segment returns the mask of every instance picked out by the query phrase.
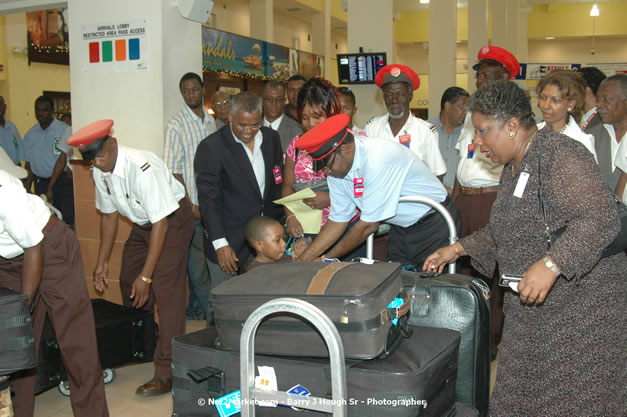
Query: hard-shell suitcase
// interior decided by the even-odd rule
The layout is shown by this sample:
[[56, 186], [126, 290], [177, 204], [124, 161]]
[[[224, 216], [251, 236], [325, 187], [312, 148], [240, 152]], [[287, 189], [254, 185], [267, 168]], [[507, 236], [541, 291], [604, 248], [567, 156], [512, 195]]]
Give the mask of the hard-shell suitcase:
[[[97, 341], [100, 361], [103, 369], [112, 368], [130, 363], [148, 361], [152, 360], [156, 344], [156, 329], [153, 312], [119, 305], [103, 299], [93, 299], [92, 304], [95, 320]], [[39, 346], [39, 360], [37, 366], [36, 393], [40, 393], [58, 385], [60, 390], [65, 394], [69, 393], [67, 384], [62, 385], [68, 379], [54, 330], [47, 316]]]
[[20, 294], [8, 288], [0, 287], [0, 376], [4, 375], [8, 375], [19, 370], [32, 368], [36, 365], [35, 358], [35, 348], [31, 322], [31, 317], [27, 306], [28, 302], [28, 298], [26, 294]]
[[[240, 336], [243, 324], [248, 317], [257, 307], [270, 300], [282, 297], [293, 297], [309, 302], [322, 310], [335, 324], [341, 336], [346, 357], [354, 359], [372, 359], [385, 352], [389, 353], [403, 339], [405, 317], [409, 307], [408, 296], [399, 308], [387, 308], [401, 294], [402, 284], [399, 263], [387, 263], [369, 265], [357, 263], [316, 263], [273, 264], [260, 266], [246, 273], [228, 280], [211, 291], [211, 299], [218, 336], [216, 347], [226, 350], [239, 350]], [[267, 354], [326, 357], [328, 353], [326, 345], [318, 332], [304, 319], [284, 314], [278, 314], [262, 322], [256, 336], [256, 353]], [[394, 318], [401, 318], [397, 324], [393, 324]]]
[[[410, 338], [402, 343], [389, 357], [362, 361], [346, 360], [347, 396], [345, 400], [348, 416], [357, 417], [453, 416], [455, 412], [455, 387], [459, 334], [454, 331], [424, 327], [415, 327]], [[216, 328], [209, 328], [174, 338], [173, 343], [172, 371], [173, 375], [173, 416], [181, 417], [219, 416], [213, 403], [216, 399], [240, 389], [240, 363], [239, 352], [215, 349]], [[331, 398], [331, 380], [328, 358], [304, 358], [255, 355], [255, 365], [273, 367], [276, 374], [278, 389], [285, 391], [297, 385], [306, 388], [313, 396]], [[299, 413], [282, 406], [271, 408], [256, 406], [256, 415], [276, 417], [309, 414], [324, 415], [328, 414], [305, 410]]]
[[436, 276], [432, 273], [420, 273], [403, 271], [404, 288], [411, 296], [411, 310], [408, 321], [412, 325], [452, 329], [461, 333], [457, 379], [457, 401], [471, 406], [479, 410], [481, 416], [487, 416], [488, 410], [490, 379], [490, 351], [489, 334], [490, 330], [489, 289], [483, 281], [468, 276], [445, 274]]

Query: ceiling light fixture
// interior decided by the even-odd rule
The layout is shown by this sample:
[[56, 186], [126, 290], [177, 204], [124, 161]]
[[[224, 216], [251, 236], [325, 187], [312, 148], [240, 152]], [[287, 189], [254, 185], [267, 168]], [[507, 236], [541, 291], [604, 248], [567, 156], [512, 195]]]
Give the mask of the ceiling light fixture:
[[428, 4], [430, 0], [420, 0], [420, 4]]
[[593, 17], [597, 17], [600, 15], [600, 11], [598, 6], [597, 3], [594, 3], [590, 11], [590, 16]]
[[556, 38], [553, 36], [549, 36], [545, 37], [545, 40], [553, 40]]

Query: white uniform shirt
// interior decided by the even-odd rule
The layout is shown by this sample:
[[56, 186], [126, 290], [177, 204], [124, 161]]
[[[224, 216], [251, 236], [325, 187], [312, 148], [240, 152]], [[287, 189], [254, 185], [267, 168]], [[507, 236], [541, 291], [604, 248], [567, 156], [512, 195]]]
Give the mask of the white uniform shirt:
[[[613, 124], [604, 124], [604, 126], [610, 136], [611, 140], [610, 142], [611, 146], [611, 161], [613, 161], [612, 168], [612, 172], [614, 172], [616, 168], [617, 164], [617, 157], [619, 146], [619, 142], [617, 142], [616, 133]], [[625, 133], [622, 138], [620, 143], [623, 143], [627, 137], [627, 133]]]
[[[625, 139], [626, 133], [619, 145], [617, 150], [617, 154], [615, 158], [615, 166], [619, 168], [623, 173], [627, 173], [627, 139]], [[627, 186], [626, 186], [622, 196], [620, 196], [623, 202], [623, 203], [627, 204]]]
[[197, 191], [193, 165], [197, 147], [201, 141], [216, 131], [215, 119], [209, 115], [203, 105], [204, 120], [198, 116], [186, 105], [169, 121], [166, 132], [163, 159], [167, 166], [173, 174], [181, 174], [190, 199], [193, 205], [198, 205]]
[[158, 222], [179, 208], [178, 201], [185, 197], [185, 191], [183, 185], [173, 177], [163, 161], [152, 152], [128, 148], [118, 144], [118, 156], [112, 173], [104, 173], [99, 169], [94, 167], [93, 176], [96, 188], [96, 208], [103, 213], [107, 214], [117, 211], [128, 218], [134, 223], [140, 225]]
[[[400, 145], [390, 143], [386, 140], [355, 136], [355, 152], [351, 169], [344, 178], [327, 177], [331, 201], [330, 220], [337, 222], [348, 222], [354, 216], [356, 207], [361, 210], [360, 219], [366, 222], [374, 222], [385, 221], [396, 226], [407, 227], [413, 225], [431, 208], [427, 205], [414, 203], [398, 203], [401, 196], [425, 196], [442, 203], [447, 197], [447, 192], [439, 180], [417, 156]], [[363, 195], [356, 197], [354, 183], [356, 178], [363, 179]]]
[[494, 163], [481, 152], [478, 146], [477, 146], [469, 159], [469, 145], [472, 145], [475, 134], [470, 112], [468, 111], [459, 140], [456, 147], [460, 155], [460, 160], [457, 169], [457, 179], [461, 186], [472, 188], [498, 186], [503, 165]]
[[384, 115], [373, 119], [367, 124], [364, 131], [367, 137], [386, 139], [403, 145], [407, 147], [421, 159], [436, 176], [443, 175], [446, 173], [446, 166], [439, 149], [438, 140], [437, 128], [431, 124], [410, 114], [406, 122], [395, 137], [389, 125], [389, 114]]
[[[594, 135], [584, 133], [578, 125], [573, 117], [569, 115], [569, 120], [563, 133], [565, 135], [583, 144], [593, 155], [598, 165], [598, 159], [596, 153], [594, 142]], [[546, 122], [542, 122], [537, 125], [538, 131], [546, 126]]]
[[42, 230], [47, 223], [51, 215], [50, 211], [40, 197], [27, 193], [21, 181], [4, 170], [0, 170], [0, 215], [0, 256], [7, 259], [12, 259], [24, 253], [24, 248], [30, 248], [41, 242], [44, 236]]

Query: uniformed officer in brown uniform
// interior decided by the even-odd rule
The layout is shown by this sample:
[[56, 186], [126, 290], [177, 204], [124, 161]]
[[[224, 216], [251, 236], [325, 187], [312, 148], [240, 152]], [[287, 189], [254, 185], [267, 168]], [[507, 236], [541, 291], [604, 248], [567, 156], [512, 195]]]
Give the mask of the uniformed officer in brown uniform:
[[97, 264], [93, 274], [95, 288], [100, 292], [107, 286], [108, 264], [118, 219], [118, 212], [127, 217], [133, 224], [130, 235], [124, 246], [120, 277], [124, 305], [151, 310], [156, 300], [159, 308], [160, 330], [154, 359], [155, 373], [152, 379], [137, 389], [136, 394], [140, 396], [152, 396], [170, 392], [172, 384], [171, 369], [171, 339], [184, 333], [186, 300], [185, 279], [189, 246], [194, 229], [193, 215], [190, 203], [185, 197], [185, 187], [175, 179], [162, 160], [153, 153], [122, 146], [110, 135], [113, 120], [102, 120], [93, 123], [78, 131], [68, 140], [69, 144], [77, 147], [85, 160], [92, 161], [96, 195], [96, 208], [102, 213], [100, 245]]

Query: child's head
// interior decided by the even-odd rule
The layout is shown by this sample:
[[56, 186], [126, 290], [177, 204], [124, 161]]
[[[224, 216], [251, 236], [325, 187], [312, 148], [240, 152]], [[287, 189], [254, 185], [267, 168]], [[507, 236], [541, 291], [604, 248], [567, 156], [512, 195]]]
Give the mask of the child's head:
[[277, 261], [282, 257], [285, 252], [285, 248], [286, 244], [283, 238], [283, 229], [280, 223], [271, 217], [263, 216], [256, 216], [248, 222], [246, 229], [246, 239], [250, 245], [254, 248], [257, 254], [256, 260], [262, 262], [270, 262]]

